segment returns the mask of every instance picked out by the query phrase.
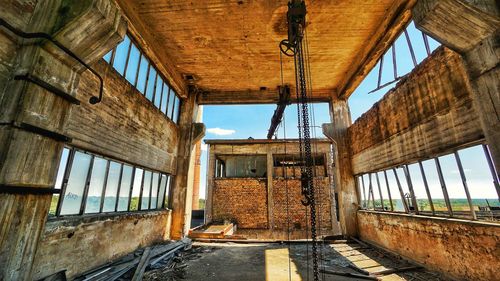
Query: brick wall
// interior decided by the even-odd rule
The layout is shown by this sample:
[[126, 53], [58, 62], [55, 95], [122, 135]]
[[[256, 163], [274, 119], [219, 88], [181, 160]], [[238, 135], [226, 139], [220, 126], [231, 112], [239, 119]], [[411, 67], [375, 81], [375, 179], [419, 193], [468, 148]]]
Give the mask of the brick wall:
[[[303, 198], [301, 194], [301, 184], [299, 179], [290, 179], [286, 180], [282, 179], [273, 179], [273, 198], [274, 202], [273, 211], [273, 216], [275, 229], [287, 230], [287, 217], [290, 217], [290, 229], [293, 230], [305, 229], [306, 225], [308, 224], [310, 212], [309, 208], [307, 208], [307, 222], [305, 217], [306, 208], [302, 205], [301, 200]], [[331, 196], [329, 178], [317, 178], [315, 181], [317, 213], [318, 223], [318, 227], [321, 225], [322, 230], [332, 230], [331, 211]], [[288, 216], [287, 213], [287, 188], [288, 190]], [[322, 221], [318, 221], [320, 217]]]
[[267, 191], [267, 186], [266, 179], [243, 178], [232, 178], [230, 179], [218, 179], [214, 180], [213, 195], [213, 207], [212, 212], [214, 221], [228, 219], [236, 222], [239, 228], [247, 228], [264, 229], [268, 228]]

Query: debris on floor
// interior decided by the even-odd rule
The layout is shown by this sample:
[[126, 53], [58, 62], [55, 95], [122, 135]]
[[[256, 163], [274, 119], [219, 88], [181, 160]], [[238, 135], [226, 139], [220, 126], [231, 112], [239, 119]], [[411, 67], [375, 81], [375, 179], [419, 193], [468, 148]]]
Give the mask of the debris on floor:
[[79, 281], [98, 281], [129, 280], [142, 280], [145, 272], [147, 268], [165, 268], [176, 262], [180, 253], [191, 248], [192, 244], [191, 240], [188, 238], [184, 238], [184, 239], [166, 244], [162, 244], [140, 249], [117, 260], [86, 272], [73, 280]]

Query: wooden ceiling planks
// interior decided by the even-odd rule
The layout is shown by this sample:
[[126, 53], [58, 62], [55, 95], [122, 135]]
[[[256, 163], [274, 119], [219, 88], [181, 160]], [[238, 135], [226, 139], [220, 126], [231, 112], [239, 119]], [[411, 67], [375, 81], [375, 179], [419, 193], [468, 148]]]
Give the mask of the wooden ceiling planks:
[[[257, 91], [262, 87], [275, 90], [280, 83], [280, 58], [278, 44], [281, 40], [286, 38], [287, 26], [286, 22], [287, 0], [254, 1], [244, 0], [237, 1], [221, 0], [197, 1], [175, 0], [117, 0], [129, 18], [141, 23], [137, 25], [140, 33], [146, 32], [153, 41], [152, 48], [180, 74], [189, 74], [195, 77], [197, 86], [209, 95], [211, 91], [221, 93], [227, 92], [236, 101], [248, 91]], [[368, 71], [361, 66], [368, 63], [370, 69], [375, 63], [369, 64], [371, 57], [375, 59], [378, 52], [373, 53], [374, 48], [385, 49], [389, 47], [383, 44], [387, 33], [399, 33], [409, 19], [405, 17], [403, 23], [394, 21], [400, 13], [408, 13], [410, 0], [379, 0], [375, 1], [355, 0], [345, 0], [317, 1], [307, 0], [307, 27], [313, 92], [329, 93], [333, 95], [339, 90], [351, 90]], [[291, 85], [295, 84], [293, 58], [284, 56], [284, 81]]]

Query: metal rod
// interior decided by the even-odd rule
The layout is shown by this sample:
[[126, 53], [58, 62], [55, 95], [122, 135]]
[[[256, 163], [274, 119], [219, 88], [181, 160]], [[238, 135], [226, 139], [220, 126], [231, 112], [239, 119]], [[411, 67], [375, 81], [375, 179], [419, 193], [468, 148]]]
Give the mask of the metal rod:
[[133, 188], [135, 180], [135, 174], [136, 168], [134, 167], [133, 166], [132, 173], [130, 187], [129, 194], [129, 198], [127, 207], [127, 211], [130, 211], [130, 207], [132, 199], [133, 192]]
[[429, 188], [428, 183], [423, 166], [422, 162], [421, 161], [417, 162], [419, 163], [420, 170], [422, 177], [424, 185], [428, 199], [431, 209], [433, 215], [435, 215], [435, 211], [432, 199]]
[[137, 88], [138, 81], [141, 63], [142, 63], [142, 60], [144, 56], [140, 51], [139, 53], [139, 57], [138, 62], [136, 75], [134, 83], [134, 86], [140, 93], [140, 89]]
[[377, 172], [376, 174], [375, 172], [376, 180], [378, 187], [380, 198], [382, 209], [385, 210], [383, 197], [381, 189], [379, 177]]
[[431, 53], [428, 40], [427, 35], [423, 32], [421, 32], [422, 34], [423, 39], [427, 55], [428, 57]]
[[118, 210], [119, 199], [121, 187], [121, 183], [123, 172], [123, 164], [120, 165], [120, 170], [118, 183], [116, 197], [115, 207], [114, 211], [117, 212]]
[[418, 206], [414, 190], [412, 182], [410, 173], [407, 165], [404, 165], [403, 168], [407, 181], [408, 187], [409, 189], [412, 202], [416, 214], [418, 214], [419, 213]]
[[493, 182], [497, 192], [498, 199], [500, 202], [500, 186], [498, 178], [498, 175], [495, 168], [493, 164], [493, 161], [490, 154], [488, 146], [486, 144], [482, 144], [483, 148], [488, 164], [493, 180]]
[[394, 80], [396, 80], [398, 76], [397, 73], [397, 66], [396, 55], [395, 44], [394, 42], [391, 49], [392, 51], [393, 64]]
[[384, 56], [383, 54], [380, 60], [380, 63], [378, 77], [377, 88], [379, 88], [381, 83], [382, 74], [383, 64]]
[[372, 179], [372, 175], [371, 173], [367, 174], [369, 175], [369, 194], [371, 193], [372, 200], [372, 204], [374, 211], [375, 209], [375, 201], [373, 189]]
[[396, 179], [397, 184], [400, 194], [403, 204], [404, 208], [406, 213], [409, 213], [409, 208], [405, 198], [403, 190], [398, 176], [395, 168], [392, 168], [393, 172]]
[[466, 178], [461, 161], [459, 155], [457, 151], [454, 152], [455, 157], [462, 181], [463, 185], [466, 195], [470, 209], [471, 215], [474, 220], [478, 219], [477, 218], [476, 213], [475, 213], [471, 197], [468, 186], [466, 180]]
[[103, 80], [99, 73], [98, 73], [92, 68], [88, 65], [74, 53], [52, 37], [52, 36], [46, 33], [40, 32], [25, 32], [18, 29], [6, 22], [4, 19], [0, 18], [0, 26], [3, 26], [16, 35], [24, 38], [31, 39], [37, 39], [35, 38], [45, 39], [51, 42], [68, 55], [74, 59], [91, 72], [99, 79], [100, 83], [100, 91], [98, 97], [92, 96], [89, 101], [92, 104], [96, 104], [102, 100], [103, 86]]
[[387, 174], [385, 170], [384, 171], [384, 175], [386, 183], [386, 187], [387, 187], [388, 194], [391, 210], [392, 211], [394, 211], [394, 207], [393, 205], [391, 193], [388, 180]]
[[361, 177], [362, 186], [363, 190], [363, 205], [362, 203], [363, 207], [365, 207], [366, 209], [367, 205], [366, 204], [367, 200], [366, 195], [366, 191], [363, 175], [359, 176]]
[[142, 203], [143, 191], [144, 183], [146, 175], [146, 170], [143, 170], [143, 174], [142, 176], [140, 189], [139, 200], [137, 210], [142, 210]]
[[449, 215], [452, 216], [453, 216], [453, 212], [449, 197], [444, 179], [442, 172], [442, 171], [439, 160], [438, 158], [434, 158], [436, 165], [437, 170], [439, 179], [447, 207]]
[[[123, 77], [126, 78], [130, 56], [131, 49], [132, 43], [132, 42], [129, 38], [129, 45], [127, 49], [127, 53], [126, 60], [125, 64]], [[126, 37], [128, 37], [127, 34]]]
[[413, 62], [415, 68], [417, 65], [417, 61], [415, 55], [410, 39], [409, 35], [406, 29], [405, 28], [404, 32], [406, 39], [410, 52]]
[[30, 74], [31, 73], [26, 73], [26, 74], [14, 76], [14, 80], [24, 80], [32, 83], [62, 98], [71, 103], [76, 105], [80, 105], [80, 101], [78, 99], [62, 90], [48, 83], [37, 77]]
[[396, 79], [385, 83], [368, 92], [367, 94], [369, 94], [373, 93], [390, 85], [400, 80], [408, 75], [409, 74], [406, 74], [400, 77], [397, 77]]

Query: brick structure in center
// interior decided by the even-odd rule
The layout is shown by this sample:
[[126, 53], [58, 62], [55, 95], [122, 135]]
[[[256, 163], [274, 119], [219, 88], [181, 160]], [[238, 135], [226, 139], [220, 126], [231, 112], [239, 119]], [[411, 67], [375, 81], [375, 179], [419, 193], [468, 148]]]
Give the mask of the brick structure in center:
[[[206, 216], [206, 221], [215, 223], [231, 221], [237, 225], [237, 233], [242, 234], [250, 238], [295, 239], [306, 238], [310, 230], [310, 209], [302, 204], [300, 173], [301, 161], [299, 155], [299, 140], [251, 140], [211, 140], [205, 141], [209, 146]], [[318, 235], [322, 236], [339, 234], [339, 227], [336, 214], [335, 190], [332, 172], [333, 161], [330, 142], [324, 139], [315, 139], [313, 155], [315, 166], [314, 182], [316, 203]]]

